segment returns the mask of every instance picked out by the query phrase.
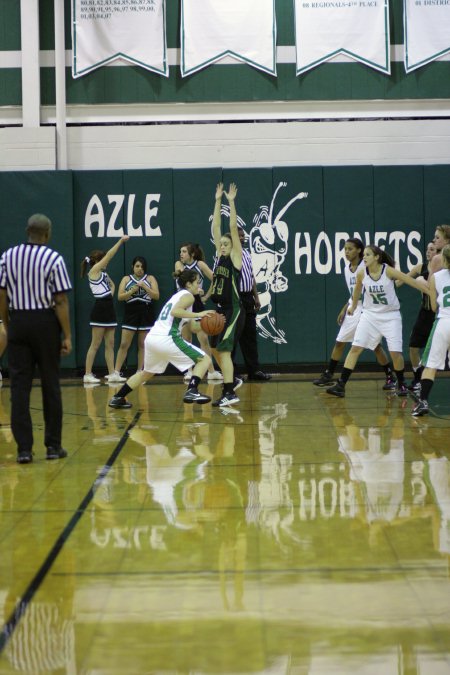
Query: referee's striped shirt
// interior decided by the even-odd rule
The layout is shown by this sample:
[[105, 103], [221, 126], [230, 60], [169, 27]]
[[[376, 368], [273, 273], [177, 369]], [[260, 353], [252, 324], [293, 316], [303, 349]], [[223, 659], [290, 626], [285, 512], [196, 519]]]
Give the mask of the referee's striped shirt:
[[72, 287], [64, 261], [61, 255], [44, 245], [25, 243], [6, 250], [0, 259], [0, 288], [6, 289], [10, 310], [35, 310], [48, 309], [54, 306], [53, 294], [69, 291]]
[[242, 267], [240, 273], [239, 289], [240, 293], [248, 293], [252, 292], [253, 288], [254, 280], [253, 268], [252, 264], [251, 255], [248, 250], [242, 248]]

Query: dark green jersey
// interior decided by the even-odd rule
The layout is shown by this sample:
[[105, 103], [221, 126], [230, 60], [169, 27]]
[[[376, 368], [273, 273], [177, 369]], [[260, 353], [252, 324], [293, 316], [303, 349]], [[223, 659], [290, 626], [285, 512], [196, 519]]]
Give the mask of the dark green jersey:
[[212, 301], [222, 307], [228, 307], [239, 303], [238, 281], [239, 277], [239, 270], [234, 267], [230, 256], [221, 256], [214, 270], [213, 284], [213, 288], [211, 296]]

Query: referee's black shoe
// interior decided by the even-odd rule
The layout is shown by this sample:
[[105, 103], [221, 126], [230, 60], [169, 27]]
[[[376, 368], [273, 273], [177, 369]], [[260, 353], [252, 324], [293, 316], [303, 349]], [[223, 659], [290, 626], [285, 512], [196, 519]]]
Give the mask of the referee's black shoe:
[[67, 451], [63, 448], [61, 447], [57, 448], [49, 446], [47, 449], [46, 459], [48, 460], [52, 460], [59, 459], [67, 457]]
[[33, 461], [32, 452], [30, 451], [19, 451], [17, 457], [17, 463], [22, 464], [27, 464], [32, 462]]
[[247, 379], [250, 381], [267, 381], [271, 379], [272, 377], [273, 376], [260, 370], [257, 371], [249, 374]]

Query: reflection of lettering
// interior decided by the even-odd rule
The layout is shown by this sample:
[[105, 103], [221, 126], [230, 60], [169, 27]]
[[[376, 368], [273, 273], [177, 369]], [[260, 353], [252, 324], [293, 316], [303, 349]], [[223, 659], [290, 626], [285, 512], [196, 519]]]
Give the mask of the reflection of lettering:
[[132, 549], [140, 551], [146, 548], [153, 550], [168, 550], [163, 537], [168, 526], [154, 526], [120, 527], [116, 526], [109, 528], [102, 529], [99, 533], [95, 528], [91, 533], [91, 541], [101, 548], [109, 546], [120, 549]]
[[[329, 519], [338, 515], [341, 519], [354, 518], [358, 512], [358, 505], [353, 482], [347, 480], [329, 477], [318, 479], [314, 478], [302, 479], [298, 482], [299, 494], [299, 503], [298, 514], [301, 521], [314, 521], [319, 516], [324, 519]], [[410, 481], [414, 504], [423, 504], [427, 493], [426, 485], [421, 477], [416, 476]], [[398, 517], [410, 517], [410, 505], [402, 503], [399, 508]]]

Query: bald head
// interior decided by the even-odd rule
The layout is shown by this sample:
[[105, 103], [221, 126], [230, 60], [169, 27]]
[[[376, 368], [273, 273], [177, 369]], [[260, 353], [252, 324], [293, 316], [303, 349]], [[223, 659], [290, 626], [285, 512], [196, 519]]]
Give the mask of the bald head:
[[42, 214], [33, 214], [28, 220], [26, 230], [29, 242], [38, 243], [45, 243], [49, 240], [51, 233], [51, 222], [49, 218]]

